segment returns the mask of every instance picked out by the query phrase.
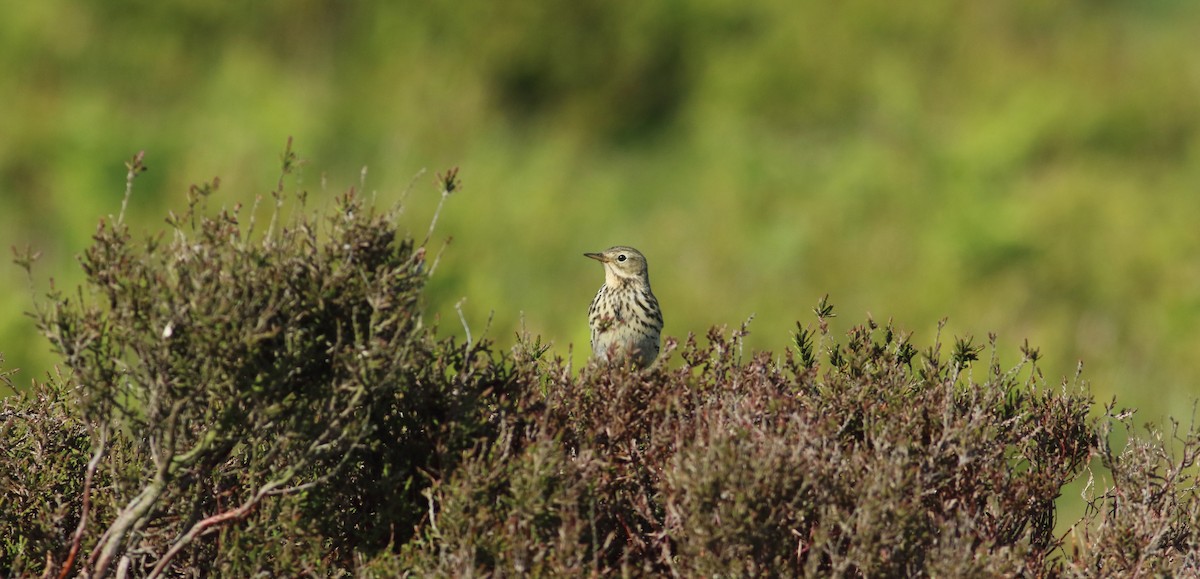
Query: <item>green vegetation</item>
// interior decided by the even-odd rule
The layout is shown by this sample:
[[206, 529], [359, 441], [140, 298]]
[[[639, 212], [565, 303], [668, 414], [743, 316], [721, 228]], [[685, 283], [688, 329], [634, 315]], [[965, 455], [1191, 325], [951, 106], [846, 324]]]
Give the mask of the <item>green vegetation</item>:
[[[346, 521], [322, 521], [286, 544], [296, 568], [387, 569], [390, 563], [453, 569], [453, 562], [418, 545], [445, 546], [487, 526], [443, 527], [441, 535], [415, 521], [430, 510], [423, 488], [443, 489], [431, 499], [459, 505], [475, 486], [455, 479], [489, 467], [495, 439], [548, 451], [544, 437], [568, 439], [584, 427], [519, 433], [499, 418], [477, 426], [468, 415], [457, 438], [415, 431], [404, 416], [353, 416], [350, 424], [317, 424], [317, 398], [278, 399], [287, 408], [307, 408], [309, 422], [281, 423], [232, 394], [233, 384], [276, 380], [254, 360], [215, 358], [226, 351], [261, 356], [278, 339], [249, 328], [226, 328], [199, 357], [223, 360], [211, 369], [188, 367], [176, 351], [148, 361], [142, 378], [213, 371], [212, 412], [244, 425], [143, 446], [136, 413], [115, 424], [94, 472], [90, 508], [81, 508], [82, 474], [95, 455], [96, 427], [76, 393], [82, 384], [119, 396], [106, 403], [153, 411], [140, 386], [78, 373], [101, 372], [104, 347], [119, 355], [105, 372], [124, 371], [179, 330], [165, 308], [183, 306], [166, 292], [185, 282], [158, 268], [178, 240], [163, 236], [132, 287], [95, 288], [143, 305], [91, 351], [92, 362], [54, 352], [28, 317], [50, 279], [65, 300], [96, 275], [97, 248], [117, 240], [152, 238], [195, 182], [193, 215], [230, 215], [218, 229], [258, 224], [243, 245], [256, 246], [272, 221], [273, 204], [234, 208], [272, 187], [278, 171], [260, 161], [292, 135], [304, 144], [307, 163], [289, 167], [309, 210], [404, 205], [394, 222], [422, 232], [440, 197], [419, 193], [431, 177], [423, 168], [461, 166], [468, 177], [455, 209], [440, 217], [437, 233], [454, 242], [423, 257], [437, 274], [419, 278], [423, 327], [393, 340], [413, 340], [412, 355], [497, 373], [470, 383], [548, 420], [584, 402], [528, 399], [531, 382], [547, 397], [585, 364], [587, 304], [600, 281], [595, 265], [579, 255], [619, 243], [645, 251], [664, 312], [664, 334], [680, 339], [755, 317], [737, 343], [750, 366], [756, 351], [785, 375], [794, 322], [827, 294], [843, 316], [822, 319], [819, 343], [859, 330], [851, 323], [871, 314], [914, 332], [908, 341], [918, 353], [936, 347], [940, 336], [997, 335], [986, 373], [978, 361], [961, 383], [990, 384], [992, 367], [1033, 369], [1020, 344], [1041, 346], [1037, 385], [1078, 384], [1077, 364], [1096, 382], [1085, 387], [1098, 400], [1135, 407], [1137, 419], [1173, 433], [1168, 415], [1187, 422], [1200, 392], [1200, 3], [1148, 0], [1141, 3], [1017, 0], [899, 6], [881, 0], [836, 3], [584, 0], [565, 5], [529, 0], [389, 3], [44, 0], [10, 7], [0, 21], [0, 94], [6, 95], [0, 136], [0, 247], [41, 254], [30, 274], [0, 262], [0, 374], [24, 398], [8, 397], [4, 457], [28, 486], [3, 494], [5, 525], [16, 512], [24, 545], [0, 545], [40, 569], [45, 551], [62, 563], [62, 537], [89, 511], [89, 531], [126, 511], [134, 491], [154, 482], [157, 459], [150, 449], [200, 451], [188, 460], [255, 463], [228, 476], [248, 489], [282, 479], [283, 489], [314, 481], [384, 425], [437, 447], [437, 467], [422, 450], [405, 459], [383, 457], [371, 465], [376, 479], [413, 482], [397, 494], [421, 499], [371, 511], [396, 527], [374, 527], [372, 538], [332, 530]], [[1081, 557], [1129, 557], [1104, 564], [1121, 570], [1156, 554], [1132, 551], [1139, 536], [1173, 539], [1180, 519], [1153, 519], [1171, 493], [1137, 494], [1187, 460], [1188, 435], [1138, 443], [1107, 458], [1099, 442], [1087, 452], [1125, 470], [1097, 475], [1096, 491], [1145, 502], [1145, 510], [1088, 511], [1083, 505], [1061, 504], [1054, 543], [1078, 517], [1103, 517], [1068, 560]], [[249, 533], [212, 546], [212, 534], [188, 544], [179, 555], [205, 559], [209, 550], [264, 543], [260, 522], [355, 504], [351, 511], [375, 508], [353, 478], [352, 464], [328, 470], [346, 497], [272, 496], [245, 519], [220, 526], [218, 533]], [[167, 546], [194, 512], [213, 515], [229, 506], [226, 494], [189, 495], [209, 480], [161, 474], [159, 499], [177, 510], [157, 514], [124, 536]], [[86, 342], [107, 297], [66, 309], [76, 320], [75, 335], [44, 326], [60, 348]], [[138, 193], [124, 203], [112, 177], [135, 151], [147, 151]], [[212, 249], [228, 266], [287, 259], [324, 262], [266, 247], [235, 257], [230, 246]], [[291, 433], [253, 451], [219, 444], [270, 423]], [[686, 366], [681, 347], [658, 373], [642, 379], [683, 397], [673, 373]], [[316, 457], [293, 446], [325, 427], [346, 435]], [[370, 374], [408, 371], [361, 367], [362, 395], [377, 402], [396, 395]], [[281, 296], [210, 315], [288, 314]], [[535, 365], [518, 335], [540, 335], [546, 349]], [[654, 479], [654, 504], [666, 510], [676, 488]], [[1112, 422], [1105, 405], [1090, 406], [1087, 429]], [[282, 353], [306, 361], [315, 343], [284, 343]], [[811, 353], [825, 372], [843, 366], [831, 349]], [[232, 571], [254, 569], [253, 556], [222, 558]], [[1076, 501], [1088, 478], [1074, 478], [1060, 502]], [[1025, 557], [1053, 544], [1006, 542]], [[678, 536], [664, 514], [653, 542]], [[585, 520], [627, 516], [620, 503]], [[36, 474], [19, 462], [60, 458]], [[362, 559], [333, 540], [362, 540]], [[591, 391], [595, 377], [577, 376], [572, 391]], [[789, 562], [834, 568], [837, 558]], [[516, 540], [492, 546], [491, 562]]]
[[[281, 178], [264, 221], [237, 210], [205, 211], [217, 182], [192, 188], [187, 211], [169, 216], [167, 233], [137, 238], [121, 214], [103, 223], [81, 260], [88, 280], [78, 291], [52, 291], [36, 318], [63, 360], [65, 372], [0, 407], [0, 567], [15, 576], [129, 573], [134, 576], [399, 576], [529, 575], [1086, 576], [1186, 575], [1200, 570], [1200, 497], [1194, 491], [1200, 434], [1187, 430], [1136, 438], [1120, 453], [1110, 449], [1111, 429], [1131, 430], [1129, 415], [1108, 406], [1095, 412], [1080, 382], [1059, 385], [1043, 377], [1038, 350], [1025, 346], [1016, 367], [1000, 366], [995, 340], [983, 347], [967, 337], [921, 350], [898, 328], [868, 320], [840, 340], [829, 332], [835, 308], [821, 299], [814, 323], [797, 325], [790, 347], [777, 356], [745, 348], [746, 326], [666, 342], [662, 361], [643, 371], [612, 364], [587, 366], [578, 371], [539, 340], [523, 336], [510, 352], [483, 340], [440, 338], [421, 313], [421, 297], [437, 260], [396, 222], [404, 206], [381, 212], [351, 191], [315, 217], [304, 206], [307, 194], [288, 195]], [[1067, 533], [1056, 532], [1057, 500], [1070, 481], [1089, 477], [1091, 459], [1112, 473], [1088, 488], [1088, 509]], [[443, 200], [460, 187], [455, 170], [438, 177]], [[130, 186], [144, 168], [140, 154], [129, 163]], [[285, 175], [298, 161], [290, 149], [282, 156]]]
[[[849, 315], [884, 314], [913, 329], [924, 346], [942, 316], [953, 334], [998, 334], [1007, 353], [1027, 339], [1049, 353], [1044, 372], [1068, 378], [1082, 359], [1102, 400], [1117, 394], [1149, 420], [1186, 416], [1200, 390], [1200, 242], [1193, 223], [1200, 212], [1200, 117], [1195, 36], [1200, 4], [1179, 0], [1128, 3], [1024, 0], [1000, 3], [925, 2], [918, 8], [876, 0], [837, 3], [591, 0], [560, 5], [533, 0], [400, 3], [276, 2], [221, 6], [194, 0], [165, 3], [119, 0], [97, 4], [46, 0], [13, 7], [0, 23], [0, 87], [7, 115], [0, 141], [0, 246], [41, 250], [38, 278], [54, 277], [66, 288], [82, 281], [74, 258], [89, 243], [97, 216], [115, 213], [121, 198], [110, 177], [136, 150], [148, 151], [147, 185], [125, 214], [134, 231], [154, 230], [191, 184], [223, 176], [213, 203], [230, 206], [275, 177], [260, 161], [293, 135], [313, 164], [301, 176], [320, 207], [368, 173], [366, 191], [394, 203], [421, 168], [463, 167], [470, 197], [439, 225], [455, 242], [427, 295], [431, 310], [454, 319], [458, 301], [472, 324], [494, 316], [494, 339], [507, 348], [519, 326], [553, 341], [556, 353], [587, 342], [584, 310], [598, 283], [596, 270], [578, 254], [623, 242], [646, 251], [671, 336], [756, 317], [748, 347], [781, 352], [792, 321], [826, 293]], [[0, 273], [0, 341], [22, 389], [56, 364], [23, 316], [32, 301], [24, 276], [12, 265]], [[408, 201], [415, 224], [429, 216], [435, 201], [424, 197]]]

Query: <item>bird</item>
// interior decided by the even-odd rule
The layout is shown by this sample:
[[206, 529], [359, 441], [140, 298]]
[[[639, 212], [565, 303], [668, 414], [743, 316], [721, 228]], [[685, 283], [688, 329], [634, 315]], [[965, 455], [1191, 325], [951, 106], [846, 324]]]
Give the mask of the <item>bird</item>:
[[584, 256], [602, 262], [605, 272], [605, 281], [596, 294], [590, 305], [588, 317], [591, 334], [592, 358], [606, 362], [611, 358], [630, 361], [640, 368], [646, 368], [654, 362], [660, 350], [660, 337], [663, 321], [660, 305], [651, 290], [646, 257], [640, 252], [629, 246], [615, 246], [598, 253], [584, 253]]

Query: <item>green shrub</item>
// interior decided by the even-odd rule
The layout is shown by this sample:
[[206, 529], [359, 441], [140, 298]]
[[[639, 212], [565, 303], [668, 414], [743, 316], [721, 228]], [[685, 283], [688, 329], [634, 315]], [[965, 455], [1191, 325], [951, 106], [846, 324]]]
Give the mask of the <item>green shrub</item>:
[[[1092, 401], [1079, 383], [1051, 385], [1038, 370], [1039, 352], [1026, 346], [1016, 367], [1001, 368], [993, 339], [988, 360], [969, 338], [919, 351], [906, 334], [869, 320], [840, 340], [827, 331], [833, 307], [818, 303], [815, 326], [798, 326], [794, 348], [779, 355], [744, 352], [745, 327], [665, 343], [662, 361], [645, 371], [595, 363], [577, 372], [540, 342], [524, 338], [510, 354], [483, 342], [440, 339], [421, 317], [420, 297], [428, 272], [426, 247], [399, 232], [394, 211], [378, 212], [347, 192], [320, 222], [304, 212], [285, 222], [282, 178], [265, 228], [236, 209], [206, 216], [203, 203], [217, 182], [192, 189], [186, 213], [169, 216], [169, 233], [134, 242], [121, 216], [101, 224], [82, 261], [89, 283], [73, 295], [54, 290], [35, 318], [63, 358], [67, 372], [5, 402], [0, 415], [0, 568], [15, 576], [61, 573], [214, 576], [576, 575], [1057, 576], [1194, 574], [1200, 566], [1200, 508], [1195, 474], [1200, 438], [1193, 430], [1133, 439], [1122, 452], [1110, 449], [1109, 430], [1131, 419], [1110, 407], [1092, 417]], [[1087, 512], [1067, 536], [1055, 536], [1056, 502], [1066, 484], [1086, 472], [1093, 457], [1111, 472], [1113, 483], [1093, 491]], [[453, 171], [440, 179], [443, 198], [459, 186]], [[143, 168], [140, 156], [130, 163], [129, 185]], [[296, 161], [289, 149], [284, 156], [285, 176]]]
[[62, 400], [68, 394], [64, 388], [42, 388], [23, 396], [5, 398], [0, 413], [0, 439], [3, 443], [3, 466], [0, 470], [0, 514], [0, 566], [17, 575], [46, 555], [41, 550], [49, 545], [68, 544], [70, 536], [77, 524], [82, 481], [76, 474], [86, 469], [90, 446], [87, 430], [78, 418], [69, 414], [69, 405]]

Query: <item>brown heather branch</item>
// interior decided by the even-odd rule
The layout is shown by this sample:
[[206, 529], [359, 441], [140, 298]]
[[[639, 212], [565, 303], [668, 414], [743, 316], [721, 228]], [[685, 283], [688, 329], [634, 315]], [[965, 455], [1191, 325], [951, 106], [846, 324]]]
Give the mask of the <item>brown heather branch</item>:
[[104, 453], [107, 440], [107, 429], [101, 431], [101, 435], [92, 457], [87, 464], [83, 492], [80, 519], [72, 538], [71, 548], [58, 577], [64, 579], [68, 576], [79, 550], [84, 532], [87, 525], [90, 508], [90, 498], [94, 474]]

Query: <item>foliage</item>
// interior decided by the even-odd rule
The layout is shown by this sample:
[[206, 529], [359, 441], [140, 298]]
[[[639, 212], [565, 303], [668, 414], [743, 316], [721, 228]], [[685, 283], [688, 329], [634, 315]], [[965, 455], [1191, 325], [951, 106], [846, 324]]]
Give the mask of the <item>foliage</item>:
[[[277, 211], [262, 232], [253, 217], [241, 220], [237, 209], [206, 217], [199, 212], [215, 183], [192, 189], [187, 213], [169, 216], [170, 232], [134, 243], [122, 216], [99, 226], [93, 243], [81, 260], [90, 282], [73, 298], [55, 290], [38, 321], [71, 371], [62, 387], [75, 393], [68, 406], [55, 393], [47, 416], [71, 428], [34, 421], [22, 440], [55, 439], [65, 460], [46, 460], [47, 482], [33, 488], [43, 496], [51, 489], [65, 501], [96, 499], [114, 512], [95, 511], [87, 530], [72, 540], [58, 522], [30, 535], [9, 526], [5, 538], [24, 541], [17, 554], [44, 556], [52, 564], [72, 563], [63, 546], [89, 553], [73, 563], [101, 577], [119, 566], [140, 575], [160, 575], [172, 565], [211, 561], [225, 574], [246, 575], [263, 568], [297, 571], [318, 563], [349, 562], [353, 549], [368, 553], [405, 538], [417, 518], [420, 485], [427, 475], [452, 467], [459, 452], [490, 431], [489, 421], [516, 383], [512, 370], [475, 345], [433, 341], [418, 314], [418, 297], [426, 276], [425, 248], [398, 234], [393, 213], [379, 214], [348, 192], [321, 224], [305, 215], [285, 224]], [[289, 540], [269, 540], [279, 519], [305, 522]], [[101, 464], [112, 466], [111, 484], [101, 486], [91, 479]], [[130, 185], [143, 168], [140, 154], [129, 165]], [[297, 160], [289, 148], [283, 159], [286, 174]], [[453, 171], [442, 182], [447, 195], [456, 186]], [[283, 178], [271, 199], [283, 203]]]
[[[3, 403], [0, 463], [0, 566], [14, 575], [396, 576], [533, 575], [1060, 576], [1182, 574], [1197, 571], [1200, 512], [1195, 471], [1200, 441], [1194, 430], [1173, 430], [1181, 455], [1160, 435], [1133, 439], [1122, 452], [1110, 448], [1112, 428], [1130, 425], [1130, 414], [1108, 407], [1096, 416], [1082, 382], [1052, 384], [1041, 374], [1039, 350], [1024, 346], [1019, 365], [1002, 367], [994, 335], [985, 347], [966, 337], [920, 349], [907, 332], [869, 319], [840, 338], [830, 329], [835, 307], [823, 298], [814, 309], [815, 324], [798, 324], [792, 348], [776, 355], [746, 348], [747, 325], [666, 342], [661, 360], [647, 370], [594, 362], [578, 371], [539, 340], [524, 335], [510, 352], [485, 342], [438, 337], [422, 316], [421, 293], [437, 260], [396, 225], [400, 206], [381, 213], [350, 191], [319, 220], [307, 214], [301, 194], [289, 220], [282, 177], [266, 227], [235, 209], [206, 214], [205, 206], [218, 182], [192, 189], [187, 212], [168, 217], [168, 233], [135, 241], [121, 214], [101, 225], [82, 260], [89, 282], [73, 295], [54, 290], [36, 318], [66, 362], [67, 372]], [[1089, 472], [1092, 458], [1112, 471], [1112, 485], [1094, 485], [1089, 509], [1069, 536], [1055, 534], [1056, 502], [1066, 484]], [[460, 186], [453, 170], [438, 179], [443, 200]], [[141, 155], [129, 162], [129, 190], [143, 168]], [[282, 157], [285, 177], [297, 163], [289, 148]]]
[[[1194, 427], [1184, 430], [1174, 422], [1169, 436], [1159, 429], [1151, 429], [1145, 438], [1131, 437], [1125, 449], [1119, 452], [1102, 443], [1098, 453], [1112, 477], [1112, 484], [1098, 491], [1090, 484], [1091, 495], [1084, 521], [1076, 531], [1076, 548], [1068, 562], [1067, 575], [1079, 577], [1106, 576], [1197, 576], [1200, 572], [1200, 476], [1196, 463], [1200, 455], [1200, 434]], [[1101, 426], [1105, 441], [1115, 425], [1132, 431], [1132, 415], [1128, 412]]]
[[1063, 485], [1079, 474], [1098, 441], [1088, 398], [1076, 390], [1049, 391], [1031, 363], [1004, 372], [994, 362], [973, 379], [971, 363], [942, 357], [935, 349], [913, 359], [908, 340], [891, 327], [869, 323], [854, 330], [843, 345], [818, 330], [825, 363], [810, 368], [789, 352], [779, 361], [761, 353], [741, 360], [743, 329], [726, 336], [712, 330], [704, 347], [692, 338], [677, 350], [683, 364], [639, 374], [620, 367], [589, 367], [576, 379], [551, 362], [542, 371], [563, 378], [550, 387], [542, 414], [514, 419], [497, 445], [478, 450], [450, 480], [440, 481], [429, 490], [435, 505], [421, 540], [410, 545], [402, 561], [417, 574], [572, 574], [630, 572], [692, 576], [742, 575], [963, 576], [1055, 573], [1061, 541], [1053, 535], [1056, 499]]

